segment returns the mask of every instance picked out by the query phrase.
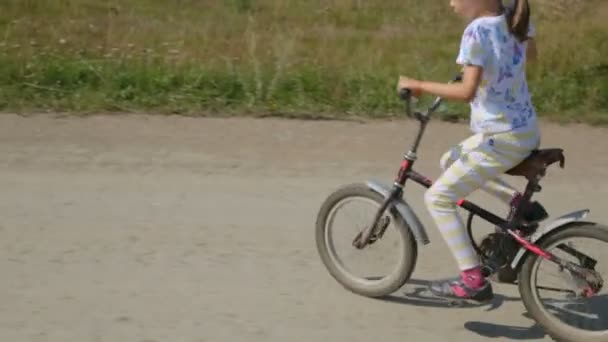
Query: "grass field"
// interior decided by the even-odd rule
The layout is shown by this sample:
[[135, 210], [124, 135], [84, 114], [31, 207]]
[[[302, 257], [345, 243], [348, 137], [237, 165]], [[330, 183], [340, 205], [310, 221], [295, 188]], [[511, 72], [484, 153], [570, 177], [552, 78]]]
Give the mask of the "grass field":
[[[0, 110], [25, 112], [47, 110], [80, 113], [99, 111], [142, 111], [199, 115], [272, 115], [302, 117], [342, 117], [354, 115], [386, 117], [401, 113], [401, 105], [394, 93], [399, 74], [435, 80], [448, 80], [457, 69], [455, 59], [464, 23], [452, 13], [447, 0], [306, 0], [177, 0], [171, 1], [149, 0], [4, 0], [0, 6]], [[608, 124], [608, 2], [601, 0], [532, 0], [541, 61], [529, 67], [529, 79], [539, 114], [557, 120], [570, 120]], [[446, 118], [468, 115], [466, 105], [449, 103], [440, 113]]]

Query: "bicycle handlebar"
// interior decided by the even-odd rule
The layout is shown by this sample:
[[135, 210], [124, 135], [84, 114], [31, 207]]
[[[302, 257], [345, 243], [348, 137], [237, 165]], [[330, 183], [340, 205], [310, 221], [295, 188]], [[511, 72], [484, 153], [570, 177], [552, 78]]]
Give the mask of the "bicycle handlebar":
[[[411, 113], [411, 103], [412, 93], [411, 89], [404, 88], [399, 90], [399, 96], [406, 104], [406, 113], [409, 117], [413, 116], [420, 121], [425, 121], [429, 119], [431, 113], [435, 111], [441, 104], [444, 98], [437, 97], [429, 109], [428, 108], [425, 114], [419, 112]], [[460, 72], [448, 83], [452, 83], [462, 81], [463, 74]]]
[[404, 88], [400, 90], [399, 93], [400, 98], [405, 101], [409, 101], [412, 94], [412, 92], [410, 89]]

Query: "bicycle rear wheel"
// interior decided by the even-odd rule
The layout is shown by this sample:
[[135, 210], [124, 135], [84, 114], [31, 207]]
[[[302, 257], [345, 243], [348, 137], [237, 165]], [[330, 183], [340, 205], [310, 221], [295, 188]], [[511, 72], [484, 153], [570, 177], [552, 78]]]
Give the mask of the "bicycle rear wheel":
[[524, 263], [519, 274], [519, 290], [524, 304], [531, 315], [555, 341], [590, 342], [608, 342], [608, 291], [602, 279], [608, 277], [608, 227], [589, 223], [578, 223], [569, 226], [549, 236], [540, 243], [540, 247], [563, 260], [569, 261], [587, 270], [594, 270], [593, 277], [594, 281], [590, 283], [575, 275], [568, 270], [535, 254], [531, 254]]

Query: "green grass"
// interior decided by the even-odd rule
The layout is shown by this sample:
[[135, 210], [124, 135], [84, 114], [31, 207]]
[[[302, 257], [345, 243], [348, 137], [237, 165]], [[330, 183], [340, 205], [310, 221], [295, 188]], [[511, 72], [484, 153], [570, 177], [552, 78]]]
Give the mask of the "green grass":
[[[342, 117], [352, 115], [383, 117], [401, 114], [402, 106], [394, 93], [399, 74], [440, 81], [449, 79], [457, 69], [454, 61], [464, 23], [451, 12], [447, 1], [389, 0], [364, 1], [358, 0], [309, 1], [293, 0], [175, 0], [170, 2], [157, 0], [5, 0], [0, 7], [0, 110], [25, 112], [42, 110], [76, 112], [113, 111], [140, 111], [202, 115], [276, 115], [298, 117]], [[540, 115], [561, 121], [583, 121], [593, 123], [608, 123], [608, 33], [608, 4], [604, 1], [561, 1], [532, 0], [539, 37], [540, 62], [529, 67], [529, 78], [535, 102]], [[440, 114], [447, 118], [468, 116], [467, 105], [448, 103]]]

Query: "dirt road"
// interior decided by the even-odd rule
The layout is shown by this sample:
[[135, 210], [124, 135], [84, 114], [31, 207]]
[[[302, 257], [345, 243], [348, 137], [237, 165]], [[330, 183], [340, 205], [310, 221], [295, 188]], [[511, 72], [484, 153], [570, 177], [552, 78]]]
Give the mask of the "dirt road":
[[[528, 319], [515, 287], [497, 286], [498, 298], [492, 305], [480, 308], [447, 308], [433, 301], [406, 295], [426, 280], [452, 275], [456, 268], [435, 228], [428, 226], [432, 244], [421, 249], [413, 282], [395, 294], [393, 300], [382, 301], [359, 297], [344, 290], [326, 272], [315, 251], [313, 228], [316, 214], [323, 199], [340, 184], [372, 178], [391, 180], [415, 128], [413, 121], [362, 123], [235, 119], [203, 119], [136, 115], [69, 118], [44, 115], [25, 118], [9, 114], [0, 115], [0, 268], [4, 271], [0, 287], [0, 341], [114, 342], [191, 341], [373, 341], [475, 341], [516, 339], [534, 341], [545, 340], [544, 332]], [[560, 146], [566, 148], [566, 169], [552, 168], [539, 197], [553, 216], [581, 208], [591, 208], [591, 220], [608, 222], [605, 200], [608, 196], [608, 130], [577, 126], [545, 125], [543, 146]], [[444, 149], [468, 135], [467, 126], [433, 122], [424, 140], [417, 169], [435, 177], [438, 173], [438, 159]], [[410, 187], [407, 196], [425, 224], [429, 222], [419, 188]]]

